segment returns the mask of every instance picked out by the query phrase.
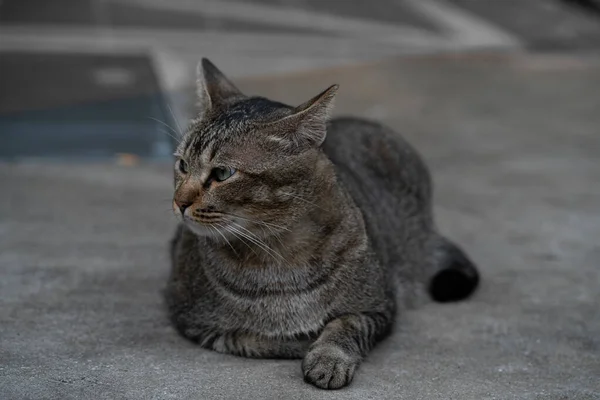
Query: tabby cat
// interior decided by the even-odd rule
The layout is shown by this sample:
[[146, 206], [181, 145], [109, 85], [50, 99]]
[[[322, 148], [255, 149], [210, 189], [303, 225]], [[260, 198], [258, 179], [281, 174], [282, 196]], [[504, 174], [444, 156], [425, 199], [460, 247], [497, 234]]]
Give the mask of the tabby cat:
[[302, 105], [293, 107], [263, 98], [243, 95], [208, 59], [203, 59], [198, 68], [197, 92], [199, 103], [197, 117], [192, 121], [176, 151], [173, 209], [181, 223], [171, 244], [172, 269], [165, 294], [171, 320], [180, 334], [205, 348], [246, 357], [269, 358], [301, 358], [304, 380], [320, 388], [337, 389], [349, 384], [361, 362], [376, 343], [390, 333], [398, 310], [427, 293], [438, 301], [453, 301], [468, 297], [480, 281], [475, 266], [458, 247], [438, 233], [432, 218], [431, 185], [428, 170], [414, 149], [392, 130], [367, 120], [347, 118], [328, 121], [338, 86], [334, 85]]

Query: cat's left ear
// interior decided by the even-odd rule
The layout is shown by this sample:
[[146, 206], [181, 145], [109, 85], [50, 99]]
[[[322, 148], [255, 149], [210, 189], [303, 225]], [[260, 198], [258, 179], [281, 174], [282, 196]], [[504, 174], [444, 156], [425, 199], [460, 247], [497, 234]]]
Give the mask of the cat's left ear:
[[318, 147], [322, 144], [326, 136], [326, 124], [333, 110], [335, 94], [340, 86], [336, 84], [331, 86], [327, 89], [318, 95], [294, 109], [292, 114], [270, 124], [268, 124], [277, 128], [272, 139], [292, 148]]
[[241, 96], [242, 94], [232, 82], [228, 80], [222, 72], [210, 61], [206, 58], [203, 58], [197, 67], [197, 94], [202, 113], [214, 108], [222, 104], [228, 99], [234, 96]]

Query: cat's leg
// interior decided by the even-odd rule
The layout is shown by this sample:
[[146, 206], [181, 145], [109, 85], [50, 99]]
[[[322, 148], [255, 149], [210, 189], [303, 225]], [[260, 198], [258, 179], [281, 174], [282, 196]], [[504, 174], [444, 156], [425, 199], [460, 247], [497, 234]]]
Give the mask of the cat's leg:
[[392, 331], [394, 313], [392, 309], [381, 312], [350, 314], [344, 315], [329, 322], [319, 337], [311, 346], [302, 363], [302, 368], [305, 381], [324, 389], [337, 389], [348, 385], [352, 380], [355, 372], [363, 359], [378, 341], [382, 339]]
[[276, 339], [261, 337], [256, 335], [244, 333], [231, 332], [219, 336], [212, 344], [212, 349], [216, 351], [244, 357], [257, 358], [274, 358], [295, 359], [305, 357], [310, 344], [309, 340], [305, 339]]
[[248, 333], [235, 331], [223, 333], [210, 329], [194, 329], [188, 329], [182, 333], [187, 338], [199, 344], [201, 347], [223, 353], [252, 358], [275, 358], [294, 359], [301, 358], [305, 356], [311, 342], [309, 338], [290, 339], [276, 338], [269, 338]]

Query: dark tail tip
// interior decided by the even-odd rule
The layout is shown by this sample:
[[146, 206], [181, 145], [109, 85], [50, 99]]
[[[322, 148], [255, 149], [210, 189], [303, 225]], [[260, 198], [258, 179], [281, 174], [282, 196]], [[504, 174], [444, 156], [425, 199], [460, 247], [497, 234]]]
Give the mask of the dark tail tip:
[[459, 301], [468, 298], [476, 289], [479, 283], [480, 277], [476, 267], [473, 263], [460, 248], [448, 241], [447, 242], [447, 251], [444, 259], [438, 269], [432, 277], [429, 283], [429, 293], [433, 300], [439, 302], [450, 302]]

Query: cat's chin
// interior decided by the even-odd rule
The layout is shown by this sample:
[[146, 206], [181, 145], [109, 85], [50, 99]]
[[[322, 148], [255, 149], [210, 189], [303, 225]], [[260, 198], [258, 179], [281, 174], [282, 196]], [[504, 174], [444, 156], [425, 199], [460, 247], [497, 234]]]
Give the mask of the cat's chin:
[[218, 235], [214, 228], [211, 228], [207, 226], [189, 219], [185, 218], [183, 222], [192, 232], [198, 236], [207, 237], [214, 237]]

